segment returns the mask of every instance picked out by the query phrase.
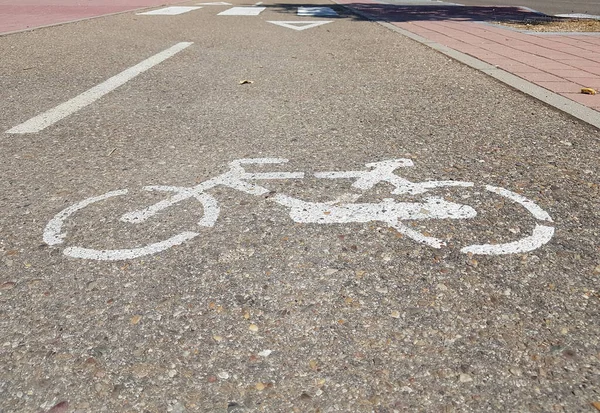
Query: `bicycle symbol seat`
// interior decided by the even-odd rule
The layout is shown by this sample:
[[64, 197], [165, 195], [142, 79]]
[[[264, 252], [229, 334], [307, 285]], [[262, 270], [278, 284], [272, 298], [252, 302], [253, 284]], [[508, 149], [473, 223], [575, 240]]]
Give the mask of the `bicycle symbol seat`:
[[[440, 248], [446, 245], [443, 240], [424, 234], [407, 226], [403, 221], [420, 220], [458, 220], [474, 218], [478, 212], [470, 206], [448, 201], [438, 196], [425, 196], [423, 202], [399, 202], [389, 197], [376, 203], [355, 203], [361, 194], [347, 194], [332, 202], [309, 202], [284, 194], [277, 194], [271, 198], [273, 202], [289, 209], [289, 216], [294, 222], [312, 224], [338, 224], [380, 222], [389, 226], [409, 238], [433, 248]], [[160, 186], [145, 186], [144, 191], [157, 191], [170, 193], [169, 197], [145, 208], [123, 214], [119, 220], [133, 224], [144, 222], [170, 207], [189, 199], [194, 199], [203, 205], [203, 215], [197, 226], [208, 228], [214, 226], [220, 214], [218, 202], [208, 191], [219, 186], [230, 188], [247, 194], [258, 196], [270, 193], [268, 189], [255, 183], [264, 180], [302, 179], [306, 175], [302, 172], [266, 172], [250, 173], [245, 170], [245, 165], [283, 164], [289, 160], [278, 158], [246, 158], [231, 161], [228, 171], [192, 187]], [[354, 188], [365, 191], [380, 183], [393, 185], [392, 195], [411, 195], [424, 194], [433, 189], [447, 187], [473, 187], [475, 183], [462, 181], [437, 181], [411, 182], [397, 175], [395, 171], [402, 167], [410, 167], [414, 165], [410, 159], [400, 158], [365, 164], [367, 171], [353, 171], [320, 172], [313, 175], [318, 179], [350, 179]], [[521, 253], [534, 250], [549, 242], [554, 233], [554, 227], [547, 224], [553, 222], [549, 214], [532, 201], [514, 192], [495, 186], [485, 185], [485, 190], [505, 198], [520, 206], [538, 221], [530, 234], [509, 243], [468, 245], [459, 250], [464, 253], [495, 255]], [[119, 260], [132, 259], [157, 253], [190, 240], [201, 234], [195, 231], [183, 231], [164, 240], [132, 248], [120, 249], [97, 249], [78, 246], [67, 246], [63, 251], [65, 255], [76, 258], [100, 260]], [[87, 206], [115, 197], [128, 195], [128, 189], [122, 189], [85, 199], [62, 210], [49, 221], [44, 230], [43, 239], [48, 245], [64, 244], [68, 234], [62, 230], [65, 221]]]

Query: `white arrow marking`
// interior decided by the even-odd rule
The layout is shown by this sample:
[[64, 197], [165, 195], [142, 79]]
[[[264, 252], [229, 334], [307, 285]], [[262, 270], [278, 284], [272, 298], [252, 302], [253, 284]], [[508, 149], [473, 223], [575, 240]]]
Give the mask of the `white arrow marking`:
[[296, 15], [301, 16], [324, 17], [329, 17], [338, 16], [338, 13], [330, 7], [299, 7]]
[[333, 21], [311, 21], [313, 22], [305, 21], [267, 21], [270, 23], [283, 27], [299, 31], [323, 25]]

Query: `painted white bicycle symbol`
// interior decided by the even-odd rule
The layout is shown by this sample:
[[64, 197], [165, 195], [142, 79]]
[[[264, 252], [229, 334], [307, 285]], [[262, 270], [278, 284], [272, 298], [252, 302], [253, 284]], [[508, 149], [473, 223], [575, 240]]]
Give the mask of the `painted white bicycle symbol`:
[[[347, 194], [331, 202], [310, 202], [282, 194], [276, 194], [271, 199], [276, 203], [288, 208], [291, 219], [298, 223], [333, 224], [379, 222], [384, 223], [411, 239], [434, 248], [440, 248], [445, 245], [443, 240], [427, 235], [408, 227], [403, 221], [415, 220], [468, 219], [476, 216], [478, 212], [470, 206], [447, 201], [437, 196], [426, 196], [423, 202], [401, 202], [388, 198], [376, 203], [355, 203], [361, 194]], [[259, 196], [272, 192], [254, 182], [262, 180], [300, 179], [305, 177], [304, 172], [270, 172], [250, 173], [245, 171], [244, 164], [285, 164], [288, 159], [270, 158], [252, 158], [235, 160], [229, 164], [229, 171], [192, 187], [158, 186], [145, 186], [144, 191], [159, 191], [172, 193], [170, 197], [146, 208], [124, 214], [119, 220], [130, 223], [142, 223], [162, 211], [185, 200], [194, 199], [202, 204], [204, 214], [198, 224], [201, 228], [214, 226], [220, 212], [217, 200], [206, 191], [219, 186], [231, 188], [247, 194]], [[455, 181], [437, 181], [411, 182], [393, 173], [397, 168], [414, 166], [410, 159], [393, 159], [366, 164], [367, 171], [315, 172], [315, 178], [330, 179], [352, 179], [354, 189], [367, 190], [382, 182], [393, 185], [393, 195], [408, 195], [423, 194], [435, 188], [448, 187], [473, 187], [473, 182]], [[498, 187], [486, 185], [485, 189], [523, 207], [538, 221], [530, 234], [510, 243], [469, 245], [462, 248], [461, 253], [496, 255], [527, 252], [536, 249], [550, 241], [554, 233], [554, 227], [545, 224], [553, 222], [549, 214], [532, 201], [514, 192]], [[70, 245], [64, 249], [64, 255], [76, 258], [102, 260], [125, 260], [154, 254], [185, 242], [199, 236], [200, 232], [184, 231], [164, 240], [135, 248], [102, 250]], [[128, 189], [109, 192], [99, 196], [85, 199], [59, 212], [47, 225], [42, 238], [49, 245], [63, 244], [67, 234], [63, 230], [63, 225], [71, 216], [89, 205], [112, 198], [128, 194]]]

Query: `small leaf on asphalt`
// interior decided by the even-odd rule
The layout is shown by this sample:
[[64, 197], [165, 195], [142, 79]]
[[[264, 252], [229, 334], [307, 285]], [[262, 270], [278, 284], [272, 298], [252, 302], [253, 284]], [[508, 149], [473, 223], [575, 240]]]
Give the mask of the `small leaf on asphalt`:
[[223, 337], [218, 335], [214, 335], [213, 338], [215, 341], [219, 342], [223, 340]]
[[313, 370], [317, 370], [317, 361], [313, 360], [310, 360], [309, 363], [310, 368]]
[[255, 388], [259, 391], [261, 391], [265, 389], [265, 385], [261, 382], [257, 383], [256, 382]]
[[259, 329], [257, 325], [253, 324], [252, 323], [249, 327], [249, 330], [253, 332], [257, 332]]
[[2, 284], [0, 284], [0, 290], [6, 290], [14, 288], [16, 284], [15, 282], [6, 282]]
[[47, 413], [66, 413], [68, 409], [69, 405], [67, 401], [61, 401], [53, 407], [46, 412]]
[[400, 318], [400, 314], [399, 311], [395, 310], [391, 312], [391, 317], [396, 318]]
[[240, 85], [247, 84], [251, 84], [255, 82], [251, 80], [242, 80], [240, 81], [239, 82]]
[[130, 324], [135, 325], [139, 323], [142, 318], [142, 316], [140, 315], [134, 315], [130, 320]]
[[596, 401], [598, 402], [592, 402], [591, 405], [597, 409], [599, 412], [600, 410], [600, 401]]

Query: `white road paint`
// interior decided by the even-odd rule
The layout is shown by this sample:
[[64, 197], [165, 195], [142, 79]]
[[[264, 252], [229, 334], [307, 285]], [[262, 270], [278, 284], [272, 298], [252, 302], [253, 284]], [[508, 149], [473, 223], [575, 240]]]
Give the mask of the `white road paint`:
[[183, 232], [166, 240], [142, 247], [118, 250], [100, 250], [77, 247], [68, 247], [64, 250], [64, 254], [73, 258], [90, 259], [94, 260], [115, 261], [132, 259], [154, 254], [165, 250], [190, 240], [201, 234], [194, 232]]
[[[102, 260], [121, 260], [137, 258], [142, 256], [154, 254], [185, 242], [201, 234], [197, 232], [184, 231], [165, 240], [140, 247], [126, 249], [108, 250], [102, 250], [78, 247], [67, 247], [64, 251], [65, 255], [75, 258]], [[55, 245], [63, 243], [67, 234], [62, 229], [64, 221], [78, 211], [94, 203], [100, 202], [116, 196], [123, 196], [129, 194], [127, 189], [107, 193], [100, 196], [88, 198], [60, 212], [48, 223], [44, 231], [43, 239], [49, 245]], [[203, 204], [203, 216], [198, 225], [212, 228], [219, 214], [219, 208], [215, 199], [208, 194], [192, 194], [196, 199]], [[121, 219], [123, 221], [139, 223], [147, 219], [161, 210], [176, 203], [172, 201], [169, 205], [154, 209], [151, 213], [133, 214], [135, 218], [129, 221], [125, 218], [128, 214], [124, 215]], [[171, 191], [180, 189], [176, 187], [145, 187], [149, 191]]]
[[333, 205], [326, 203], [316, 203], [305, 201], [278, 193], [274, 198], [275, 202], [290, 208], [290, 217], [297, 223], [317, 223], [321, 224], [383, 222], [393, 225], [402, 220], [456, 219], [466, 219], [475, 217], [477, 213], [472, 207], [446, 201], [439, 197], [427, 197], [424, 202], [398, 202], [388, 197], [379, 203], [358, 203]]
[[[389, 198], [373, 203], [356, 203], [362, 194], [346, 193], [329, 202], [310, 202], [283, 194], [276, 194], [268, 199], [289, 209], [289, 215], [293, 222], [311, 224], [338, 224], [380, 222], [385, 224], [411, 239], [434, 248], [440, 248], [446, 245], [443, 240], [424, 234], [405, 225], [402, 221], [427, 220], [463, 220], [477, 217], [477, 211], [470, 206], [448, 201], [439, 196], [425, 196], [422, 202], [402, 202]], [[228, 171], [192, 187], [158, 186], [146, 186], [144, 190], [171, 193], [170, 197], [143, 209], [123, 214], [121, 221], [133, 224], [143, 222], [176, 204], [192, 198], [202, 204], [202, 218], [197, 224], [202, 227], [213, 227], [220, 213], [217, 200], [206, 192], [218, 186], [223, 186], [248, 194], [258, 196], [269, 194], [269, 190], [253, 182], [263, 180], [304, 179], [304, 172], [246, 172], [245, 166], [255, 164], [262, 165], [287, 163], [287, 159], [275, 158], [237, 159], [230, 163]], [[364, 191], [381, 183], [393, 186], [393, 194], [421, 194], [435, 188], [454, 187], [472, 187], [474, 183], [459, 181], [439, 181], [411, 182], [393, 173], [397, 168], [413, 166], [412, 160], [401, 158], [366, 164], [368, 171], [336, 171], [316, 173], [316, 177], [324, 179], [354, 179], [353, 187]], [[121, 260], [135, 258], [160, 252], [198, 236], [198, 232], [186, 231], [162, 241], [127, 249], [103, 250], [72, 246], [66, 248], [63, 254], [77, 258], [104, 260]], [[554, 227], [537, 223], [531, 234], [514, 241], [502, 244], [480, 244], [463, 247], [460, 252], [487, 255], [497, 255], [521, 253], [531, 251], [549, 242], [554, 233]], [[74, 214], [88, 205], [114, 197], [128, 195], [128, 190], [118, 190], [84, 200], [59, 212], [46, 226], [43, 238], [48, 245], [63, 244], [67, 234], [62, 231], [64, 222]], [[552, 222], [550, 215], [531, 200], [514, 192], [502, 188], [486, 185], [486, 190], [520, 205], [539, 221]]]
[[199, 6], [227, 6], [231, 5], [231, 3], [225, 2], [208, 2], [206, 3], [198, 3]]
[[61, 232], [64, 221], [76, 212], [91, 204], [108, 199], [112, 197], [126, 195], [129, 191], [125, 189], [123, 190], [112, 191], [96, 197], [88, 198], [73, 205], [65, 209], [58, 214], [47, 224], [43, 234], [43, 240], [49, 245], [56, 245], [62, 243], [66, 235], [66, 233]]
[[394, 186], [393, 194], [419, 194], [424, 193], [433, 188], [453, 186], [468, 187], [473, 186], [473, 183], [460, 181], [430, 181], [413, 183], [401, 177], [394, 173], [397, 168], [414, 166], [412, 160], [403, 158], [395, 159], [366, 164], [365, 166], [371, 169], [370, 171], [353, 171], [327, 172], [315, 173], [316, 178], [335, 179], [356, 179], [352, 186], [357, 189], [366, 190], [370, 189], [380, 183], [387, 183]]
[[532, 235], [513, 242], [502, 244], [493, 244], [475, 245], [462, 248], [460, 252], [484, 255], [498, 255], [522, 253], [532, 251], [540, 247], [550, 241], [554, 233], [554, 227], [537, 224], [534, 229]]
[[411, 228], [406, 225], [399, 222], [395, 224], [390, 224], [390, 227], [394, 228], [401, 234], [408, 238], [420, 243], [430, 246], [430, 247], [438, 249], [446, 245], [446, 244], [443, 240], [433, 237], [425, 235]]
[[110, 78], [102, 83], [63, 103], [25, 122], [10, 129], [5, 133], [16, 134], [37, 133], [89, 105], [115, 89], [153, 67], [178, 53], [193, 44], [192, 42], [181, 42], [165, 50]]
[[267, 21], [270, 23], [293, 30], [300, 31], [312, 28], [333, 22], [331, 21], [275, 21]]
[[531, 213], [536, 219], [549, 222], [553, 222], [549, 214], [532, 201], [523, 196], [511, 191], [498, 187], [486, 185], [486, 190], [493, 192], [497, 194], [505, 197], [521, 205]]
[[182, 14], [202, 8], [203, 7], [191, 6], [173, 6], [159, 9], [146, 12], [136, 13], [136, 15], [177, 15]]
[[224, 11], [217, 15], [230, 16], [257, 16], [267, 8], [265, 7], [257, 7], [252, 6], [248, 7], [234, 7]]
[[554, 16], [559, 17], [568, 18], [579, 19], [583, 19], [600, 20], [600, 15], [595, 15], [578, 13], [574, 13], [572, 14], [558, 14]]
[[299, 7], [297, 13], [298, 16], [326, 17], [331, 17], [338, 16], [338, 13], [330, 7]]

